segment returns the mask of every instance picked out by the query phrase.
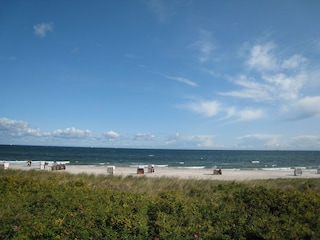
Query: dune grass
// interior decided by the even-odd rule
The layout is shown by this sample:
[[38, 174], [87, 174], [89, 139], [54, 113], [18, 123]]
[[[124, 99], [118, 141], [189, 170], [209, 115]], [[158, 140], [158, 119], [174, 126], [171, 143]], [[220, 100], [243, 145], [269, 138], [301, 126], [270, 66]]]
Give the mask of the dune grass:
[[259, 180], [243, 182], [202, 180], [170, 178], [127, 177], [85, 174], [74, 175], [63, 172], [9, 170], [0, 170], [0, 239], [157, 239], [191, 239], [195, 238], [210, 239], [320, 239], [319, 229], [320, 225], [320, 179], [289, 179]]

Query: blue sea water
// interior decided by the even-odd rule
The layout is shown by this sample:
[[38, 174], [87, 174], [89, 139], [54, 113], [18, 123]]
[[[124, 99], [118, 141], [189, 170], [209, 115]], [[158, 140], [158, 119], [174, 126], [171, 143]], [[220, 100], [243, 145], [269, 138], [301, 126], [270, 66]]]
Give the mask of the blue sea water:
[[153, 149], [136, 149], [114, 148], [97, 148], [75, 147], [28, 146], [6, 145], [0, 145], [0, 161], [9, 161], [12, 163], [30, 160], [35, 161], [69, 161], [73, 165], [92, 165], [101, 166], [112, 165], [126, 167], [132, 167], [153, 164], [157, 167], [192, 168], [211, 168], [214, 166], [225, 169], [238, 169], [287, 168], [302, 167], [310, 169], [317, 168], [320, 164], [320, 151], [258, 151], [236, 150], [175, 150]]

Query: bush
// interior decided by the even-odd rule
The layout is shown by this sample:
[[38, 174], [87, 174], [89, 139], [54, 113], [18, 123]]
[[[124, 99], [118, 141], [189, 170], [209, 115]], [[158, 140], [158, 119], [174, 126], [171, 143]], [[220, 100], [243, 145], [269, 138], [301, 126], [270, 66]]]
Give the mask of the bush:
[[0, 181], [0, 239], [157, 239], [192, 239], [196, 238], [205, 239], [320, 239], [320, 198], [318, 188], [319, 180], [309, 180], [303, 179], [292, 182], [280, 180], [282, 186], [279, 188], [275, 181], [271, 186], [269, 181], [241, 183], [198, 180], [186, 180], [167, 178], [158, 179], [154, 178], [139, 178], [131, 177], [127, 178], [104, 176], [59, 174], [36, 171], [27, 171], [1, 170]]

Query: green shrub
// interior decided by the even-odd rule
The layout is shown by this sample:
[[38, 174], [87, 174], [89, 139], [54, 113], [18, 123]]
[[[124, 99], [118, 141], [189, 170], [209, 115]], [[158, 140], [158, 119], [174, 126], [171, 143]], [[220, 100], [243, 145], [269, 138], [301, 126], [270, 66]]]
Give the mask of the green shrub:
[[0, 239], [156, 239], [266, 239], [320, 239], [320, 198], [319, 187], [320, 179], [313, 179], [258, 181], [254, 181], [242, 183], [201, 180], [184, 180], [173, 178], [148, 178], [99, 176], [82, 174], [78, 175], [73, 175], [65, 173], [52, 173], [37, 171], [14, 171], [0, 170]]

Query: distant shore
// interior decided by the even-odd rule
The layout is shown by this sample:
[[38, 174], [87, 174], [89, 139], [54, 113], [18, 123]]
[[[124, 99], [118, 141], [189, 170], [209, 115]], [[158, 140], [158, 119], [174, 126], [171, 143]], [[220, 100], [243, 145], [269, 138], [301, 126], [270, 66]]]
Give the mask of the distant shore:
[[[149, 173], [146, 167], [143, 174], [137, 174], [137, 168], [129, 167], [116, 167], [113, 175], [126, 177], [127, 176], [134, 176], [141, 177], [139, 176], [154, 177], [169, 177], [185, 179], [201, 179], [214, 180], [237, 181], [242, 181], [264, 179], [293, 178], [320, 178], [320, 174], [317, 173], [317, 169], [302, 169], [302, 174], [294, 175], [294, 169], [268, 169], [264, 170], [258, 169], [247, 170], [231, 169], [222, 169], [222, 175], [214, 175], [212, 169], [198, 169], [176, 168], [170, 168], [166, 167], [156, 168], [153, 173]], [[107, 166], [79, 165], [66, 164], [66, 170], [58, 170], [55, 172], [67, 172], [73, 174], [78, 174], [82, 173], [99, 175], [100, 174], [109, 175]], [[34, 164], [30, 167], [25, 164], [10, 164], [9, 169], [31, 170], [31, 169], [44, 171], [48, 171], [47, 164], [44, 170], [41, 170], [39, 164]]]

